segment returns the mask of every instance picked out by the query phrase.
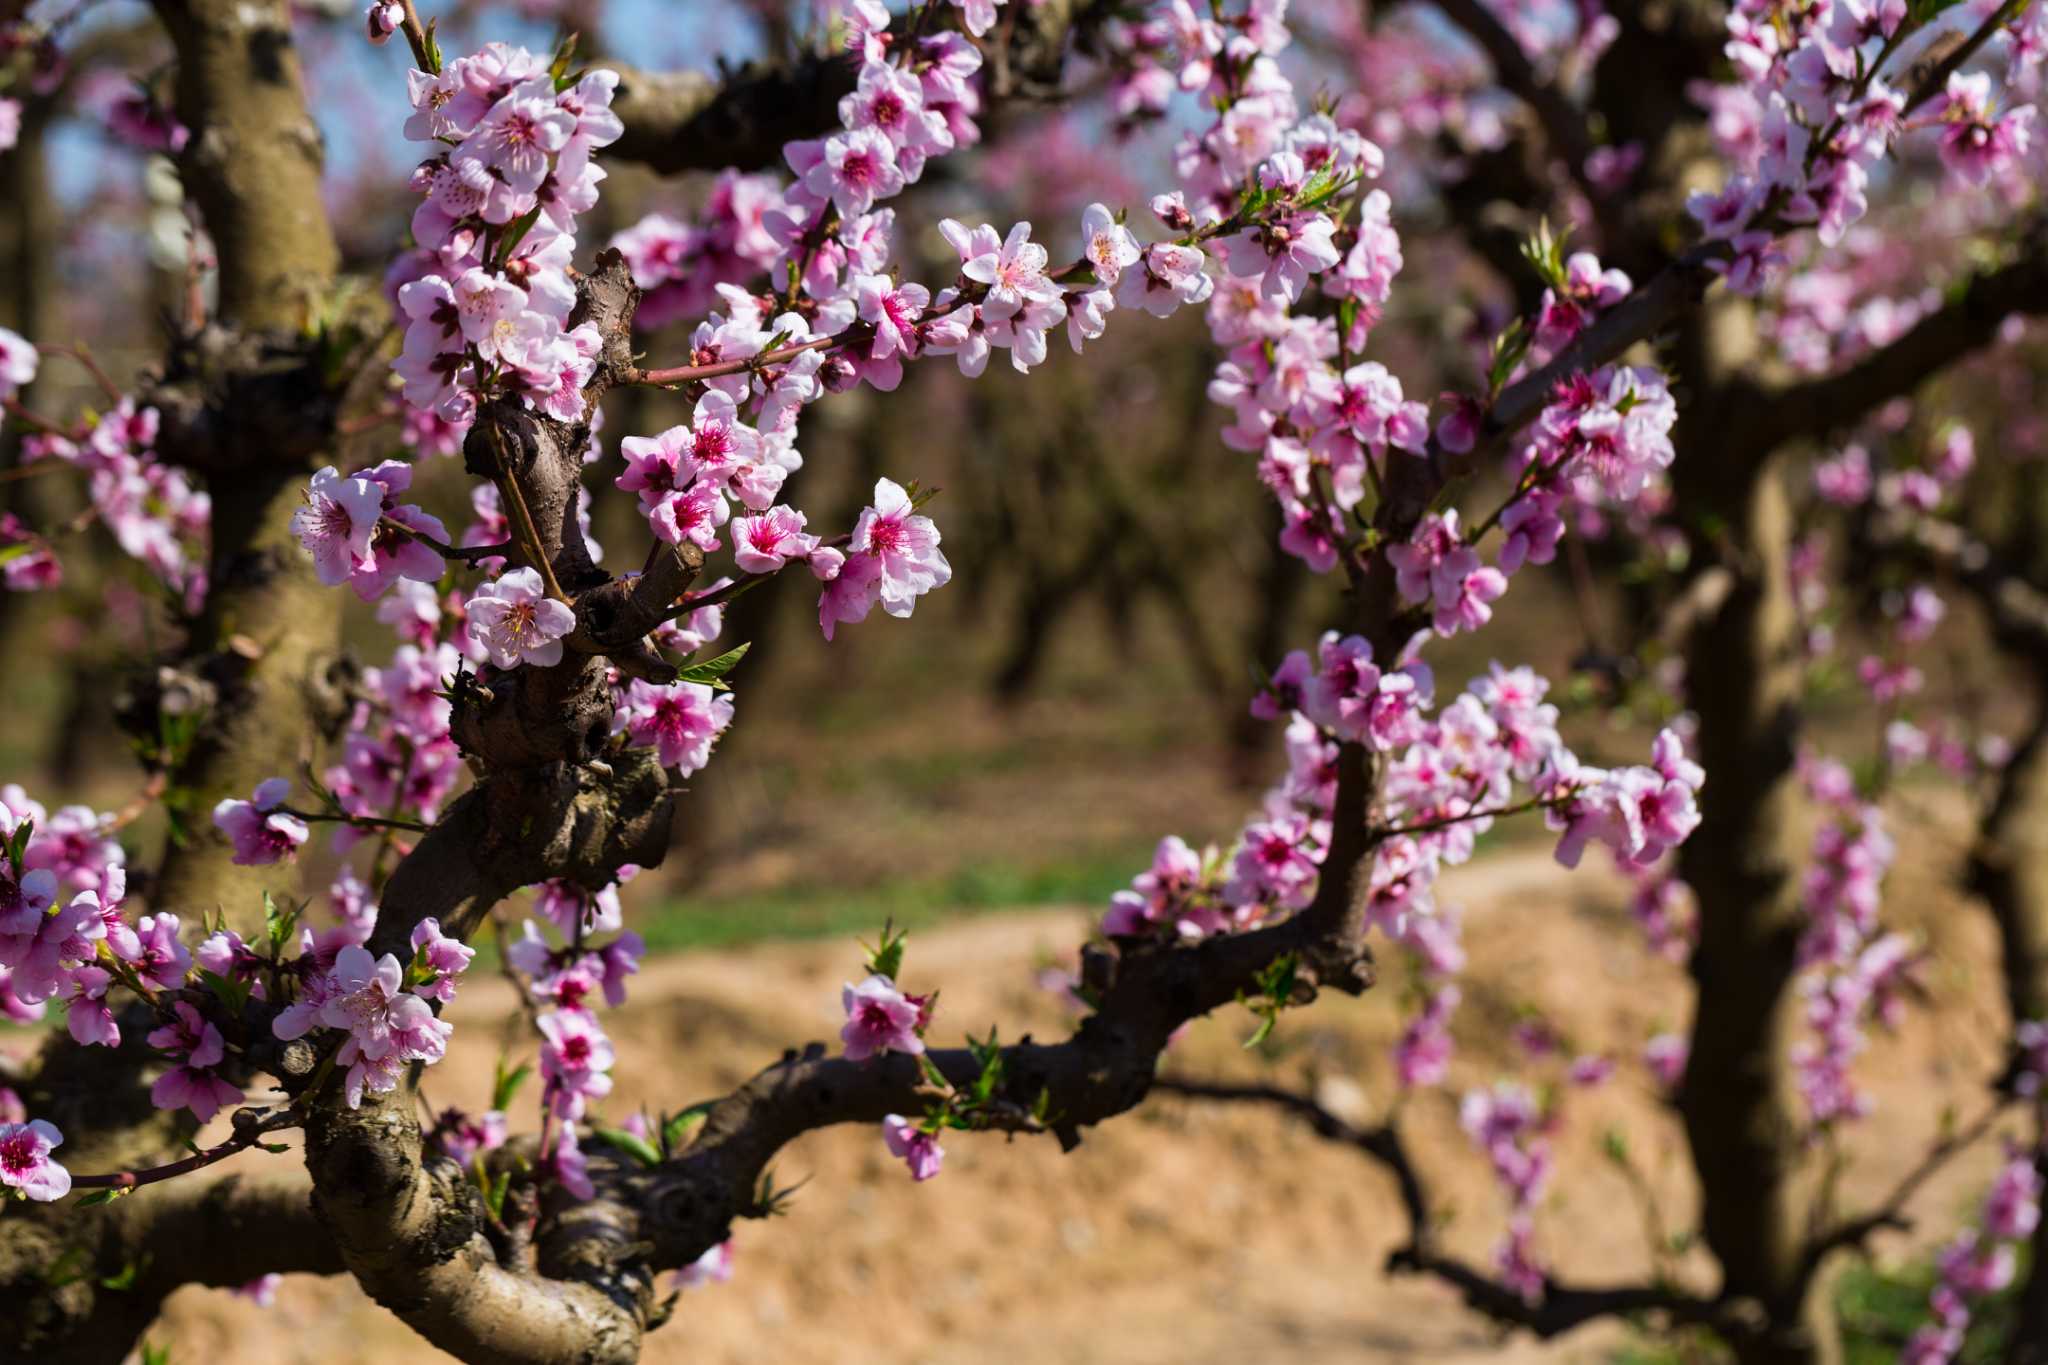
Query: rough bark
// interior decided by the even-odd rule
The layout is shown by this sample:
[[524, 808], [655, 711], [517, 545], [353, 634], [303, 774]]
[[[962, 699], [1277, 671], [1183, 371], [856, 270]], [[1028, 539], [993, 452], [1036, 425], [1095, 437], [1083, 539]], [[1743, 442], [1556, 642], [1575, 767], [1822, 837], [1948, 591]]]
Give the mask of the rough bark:
[[1787, 496], [1768, 463], [1714, 501], [1726, 519], [1731, 591], [1696, 629], [1687, 651], [1690, 700], [1699, 718], [1699, 758], [1712, 777], [1701, 799], [1702, 822], [1682, 850], [1681, 868], [1700, 905], [1700, 934], [1690, 968], [1698, 989], [1691, 1053], [1678, 1102], [1702, 1188], [1701, 1227], [1724, 1275], [1724, 1292], [1754, 1299], [1772, 1327], [1739, 1351], [1745, 1365], [1806, 1365], [1832, 1357], [1832, 1344], [1804, 1306], [1805, 1192], [1798, 1180], [1801, 1124], [1786, 1057], [1802, 1022], [1791, 986], [1802, 923], [1799, 871], [1810, 847], [1809, 826], [1794, 772], [1802, 671], [1801, 638], [1787, 570], [1792, 528]]
[[[193, 133], [179, 167], [218, 251], [219, 328], [177, 345], [167, 374], [167, 456], [207, 473], [214, 516], [210, 588], [205, 615], [190, 646], [188, 667], [215, 682], [222, 702], [176, 781], [196, 796], [193, 841], [167, 853], [154, 900], [181, 913], [244, 912], [259, 901], [266, 879], [261, 870], [233, 868], [226, 844], [203, 816], [224, 795], [244, 796], [262, 778], [295, 772], [319, 726], [318, 685], [338, 652], [342, 595], [319, 585], [288, 527], [306, 478], [331, 448], [333, 408], [319, 379], [309, 324], [316, 305], [330, 288], [340, 260], [319, 192], [323, 148], [305, 102], [287, 5], [278, 0], [159, 0], [155, 7], [177, 50], [177, 114]], [[268, 378], [289, 396], [252, 414], [242, 402]], [[197, 394], [196, 412], [175, 404], [186, 393]]]

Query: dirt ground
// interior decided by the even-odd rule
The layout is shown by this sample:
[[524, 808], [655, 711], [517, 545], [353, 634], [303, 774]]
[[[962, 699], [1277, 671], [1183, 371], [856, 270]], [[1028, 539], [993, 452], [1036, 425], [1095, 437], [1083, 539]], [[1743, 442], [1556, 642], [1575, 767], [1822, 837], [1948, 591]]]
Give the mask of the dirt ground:
[[[1433, 1282], [1386, 1277], [1381, 1265], [1404, 1233], [1391, 1187], [1377, 1169], [1276, 1114], [1156, 1100], [1062, 1156], [1053, 1143], [955, 1135], [940, 1178], [914, 1187], [872, 1129], [844, 1128], [805, 1137], [777, 1165], [779, 1183], [807, 1180], [788, 1218], [739, 1226], [734, 1280], [686, 1292], [645, 1353], [649, 1362], [1216, 1362], [1273, 1359], [1349, 1362], [1605, 1361], [1628, 1337], [1611, 1324], [1546, 1344], [1496, 1331]], [[1609, 1128], [1623, 1131], [1671, 1229], [1694, 1221], [1681, 1133], [1635, 1056], [1644, 1037], [1687, 1022], [1690, 991], [1680, 970], [1644, 952], [1615, 878], [1560, 872], [1538, 848], [1505, 849], [1453, 875], [1444, 890], [1465, 909], [1472, 960], [1450, 1092], [1412, 1101], [1401, 1116], [1454, 1248], [1483, 1262], [1501, 1230], [1504, 1210], [1479, 1156], [1456, 1128], [1453, 1095], [1500, 1074], [1517, 1010], [1535, 1009], [1580, 1048], [1609, 1047], [1625, 1059], [1614, 1081], [1568, 1101], [1558, 1142], [1561, 1170], [1538, 1222], [1540, 1244], [1564, 1278], [1588, 1284], [1642, 1275], [1648, 1262], [1639, 1204], [1600, 1148]], [[1876, 1045], [1862, 1068], [1879, 1109], [1854, 1135], [1844, 1191], [1858, 1205], [1896, 1183], [1952, 1108], [1966, 1118], [1979, 1110], [2001, 1028], [1995, 938], [1981, 911], [1949, 889], [1955, 849], [1921, 825], [1889, 898], [1896, 922], [1923, 934], [1936, 956], [1928, 978], [1934, 1006]], [[622, 1053], [612, 1111], [686, 1103], [731, 1086], [793, 1041], [833, 1035], [839, 984], [859, 967], [853, 943], [770, 944], [649, 963], [627, 1008], [608, 1021]], [[444, 1360], [344, 1281], [292, 1276], [267, 1311], [218, 1291], [183, 1290], [151, 1336], [179, 1361], [275, 1365]], [[911, 988], [944, 987], [937, 1034], [949, 1041], [967, 1028], [1057, 1034], [1064, 1008], [1033, 984], [1034, 967], [1078, 941], [1085, 920], [1080, 910], [989, 915], [913, 938], [904, 977]], [[1389, 969], [1386, 986], [1361, 1000], [1328, 999], [1282, 1020], [1280, 1074], [1316, 1080], [1328, 1104], [1368, 1120], [1393, 1090], [1388, 1050], [1400, 1013], [1400, 971]], [[493, 979], [467, 988], [455, 1008], [458, 1048], [428, 1079], [432, 1101], [481, 1107], [493, 1053], [477, 1036], [503, 1017], [507, 988]], [[1882, 1244], [1879, 1258], [1895, 1262], [1950, 1233], [1980, 1189], [1994, 1157], [1988, 1146], [1953, 1164], [1913, 1201], [1920, 1228]], [[1246, 1017], [1231, 1010], [1190, 1030], [1166, 1063], [1181, 1074], [1259, 1076], [1275, 1069], [1240, 1050]]]

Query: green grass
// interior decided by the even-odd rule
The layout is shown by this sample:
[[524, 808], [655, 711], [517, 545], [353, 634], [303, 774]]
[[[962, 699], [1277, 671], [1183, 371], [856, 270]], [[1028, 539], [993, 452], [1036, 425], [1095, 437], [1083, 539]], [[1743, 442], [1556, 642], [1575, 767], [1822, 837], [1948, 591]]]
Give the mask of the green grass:
[[759, 941], [876, 934], [886, 919], [903, 928], [920, 928], [970, 912], [1057, 905], [1101, 905], [1149, 862], [1150, 846], [1031, 866], [999, 862], [960, 868], [943, 877], [902, 879], [861, 888], [815, 883], [729, 897], [683, 898], [641, 908], [629, 918], [654, 952], [731, 946]]

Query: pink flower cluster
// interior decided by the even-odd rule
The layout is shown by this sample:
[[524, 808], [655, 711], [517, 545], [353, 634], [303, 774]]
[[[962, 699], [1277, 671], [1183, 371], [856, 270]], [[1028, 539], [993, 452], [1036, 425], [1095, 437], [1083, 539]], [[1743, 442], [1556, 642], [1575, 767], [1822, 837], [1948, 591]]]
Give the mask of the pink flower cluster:
[[[1738, 0], [1729, 8], [1727, 53], [1738, 80], [1733, 85], [1705, 87], [1695, 92], [1710, 110], [1712, 128], [1736, 170], [1720, 192], [1698, 192], [1689, 207], [1711, 238], [1727, 240], [1733, 256], [1718, 267], [1738, 292], [1757, 293], [1786, 258], [1777, 244], [1775, 223], [1813, 224], [1823, 245], [1835, 246], [1867, 210], [1871, 171], [1901, 135], [1922, 127], [1938, 128], [1937, 151], [1952, 175], [1975, 186], [2010, 181], [2016, 190], [2034, 172], [2027, 162], [2036, 110], [2025, 104], [1997, 112], [1989, 73], [1953, 72], [1931, 118], [1908, 120], [1908, 94], [1890, 84], [1875, 58], [1897, 51], [1914, 21], [1904, 0], [1851, 0], [1791, 10], [1770, 0]], [[2018, 42], [2003, 74], [2007, 82], [2024, 82], [2043, 54]]]
[[[298, 995], [273, 1021], [273, 1033], [287, 1042], [321, 1028], [346, 1031], [335, 1061], [346, 1069], [344, 1089], [350, 1107], [358, 1107], [365, 1093], [382, 1094], [395, 1090], [402, 1067], [414, 1062], [432, 1065], [443, 1057], [453, 1027], [436, 1016], [427, 997], [409, 986], [422, 984], [419, 977], [391, 953], [375, 959], [361, 944], [351, 943], [338, 950], [331, 967], [306, 974]], [[432, 954], [431, 939], [419, 951]]]
[[1978, 1227], [1962, 1229], [1937, 1256], [1938, 1282], [1929, 1297], [1935, 1320], [1915, 1330], [1900, 1358], [1903, 1365], [1949, 1365], [1961, 1352], [1971, 1319], [1972, 1302], [2009, 1287], [2016, 1271], [2016, 1247], [2032, 1238], [2041, 1216], [2042, 1181], [2034, 1152], [2009, 1145], [2005, 1161], [1986, 1196]]
[[371, 469], [344, 478], [332, 465], [315, 474], [305, 493], [305, 503], [292, 517], [292, 531], [313, 560], [318, 581], [329, 587], [347, 583], [364, 602], [381, 597], [400, 578], [427, 584], [439, 582], [447, 566], [440, 555], [405, 532], [416, 531], [444, 543], [447, 533], [442, 523], [413, 504], [401, 504], [398, 499], [411, 486], [412, 468], [400, 461], [386, 461]]
[[715, 304], [718, 284], [749, 286], [785, 255], [785, 249], [768, 227], [766, 215], [783, 204], [780, 182], [770, 174], [743, 174], [729, 168], [718, 175], [701, 210], [687, 223], [657, 211], [615, 236], [610, 244], [624, 255], [638, 285], [646, 291], [636, 315], [636, 324], [649, 330], [702, 315]]
[[400, 258], [385, 280], [406, 320], [405, 344], [396, 366], [409, 402], [459, 426], [469, 423], [479, 402], [508, 395], [561, 421], [584, 418], [582, 388], [594, 371], [600, 338], [594, 326], [567, 327], [577, 294], [570, 274], [576, 217], [594, 206], [604, 174], [590, 154], [618, 138], [624, 128], [610, 106], [618, 74], [599, 69], [557, 91], [546, 60], [520, 48], [493, 43], [474, 55], [451, 61], [440, 73], [408, 72], [413, 114], [404, 127], [408, 139], [435, 144], [435, 153], [413, 172], [411, 187], [423, 197], [411, 221], [416, 250]]
[[[22, 460], [58, 459], [85, 472], [92, 510], [126, 554], [146, 565], [186, 613], [196, 613], [204, 603], [211, 510], [210, 495], [195, 488], [184, 472], [159, 461], [153, 453], [161, 424], [154, 408], [137, 409], [132, 400], [124, 398], [109, 412], [102, 414], [79, 443], [55, 434], [39, 434], [23, 440]], [[12, 586], [48, 586], [56, 581], [52, 573], [45, 582]], [[6, 364], [6, 348], [0, 344], [0, 364]]]
[[1851, 1066], [1867, 1045], [1866, 1030], [1872, 1020], [1894, 1025], [1918, 958], [1904, 935], [1882, 933], [1878, 918], [1884, 879], [1897, 853], [1878, 806], [1862, 798], [1848, 772], [1835, 762], [1804, 756], [1801, 766], [1809, 795], [1830, 813], [1816, 834], [1802, 893], [1807, 922], [1799, 950], [1806, 1018], [1814, 1036], [1793, 1046], [1791, 1058], [1801, 1097], [1816, 1128], [1860, 1117], [1869, 1111], [1870, 1100], [1854, 1083]]
[[1496, 1252], [1496, 1264], [1505, 1284], [1531, 1304], [1540, 1302], [1546, 1281], [1533, 1249], [1533, 1216], [1554, 1167], [1547, 1134], [1553, 1118], [1542, 1109], [1525, 1086], [1512, 1082], [1498, 1082], [1491, 1089], [1468, 1091], [1459, 1105], [1461, 1126], [1488, 1158], [1495, 1177], [1509, 1195], [1511, 1210], [1508, 1233]]
[[234, 849], [233, 863], [244, 866], [265, 865], [291, 858], [309, 837], [309, 830], [302, 820], [281, 811], [292, 786], [287, 778], [271, 778], [258, 785], [249, 801], [225, 798], [214, 807], [213, 822], [229, 839]]
[[[597, 1016], [598, 1001], [613, 1009], [625, 1004], [627, 978], [637, 972], [646, 946], [638, 934], [621, 930], [618, 899], [614, 887], [595, 894], [555, 883], [542, 887], [536, 908], [560, 930], [564, 943], [554, 948], [533, 919], [526, 920], [507, 953], [508, 964], [523, 977], [528, 996], [543, 1009], [538, 1018], [544, 1115], [543, 1160], [565, 1190], [578, 1199], [595, 1195], [575, 1125], [586, 1118], [592, 1104], [610, 1094], [616, 1053]], [[594, 936], [614, 934], [600, 945]]]

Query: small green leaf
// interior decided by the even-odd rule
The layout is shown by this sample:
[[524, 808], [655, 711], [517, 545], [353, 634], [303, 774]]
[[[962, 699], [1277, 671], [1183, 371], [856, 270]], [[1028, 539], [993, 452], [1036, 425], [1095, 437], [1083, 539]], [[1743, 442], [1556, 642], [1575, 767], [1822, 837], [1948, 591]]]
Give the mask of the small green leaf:
[[120, 1195], [121, 1191], [110, 1188], [103, 1188], [84, 1195], [75, 1203], [74, 1208], [81, 1209], [103, 1205], [111, 1202]]
[[511, 1171], [506, 1171], [494, 1179], [484, 1163], [480, 1152], [473, 1162], [473, 1170], [484, 1201], [494, 1220], [502, 1221], [504, 1203], [511, 1177]]
[[1533, 338], [1523, 318], [1517, 317], [1495, 338], [1492, 348], [1492, 361], [1489, 372], [1490, 394], [1497, 396], [1527, 354]]
[[899, 979], [907, 941], [907, 931], [894, 931], [892, 920], [886, 920], [878, 946], [872, 947], [862, 942], [868, 953], [866, 968], [869, 973], [885, 977], [893, 982]]
[[677, 680], [681, 682], [707, 684], [724, 691], [728, 686], [721, 681], [743, 659], [750, 648], [750, 643], [745, 643], [712, 659], [687, 665], [678, 671]]
[[501, 267], [510, 261], [519, 244], [536, 223], [543, 209], [537, 208], [510, 223], [500, 241], [495, 263]]
[[1909, 0], [1908, 11], [1908, 22], [1914, 26], [1924, 25], [1960, 2], [1960, 0]]
[[662, 1148], [669, 1153], [675, 1152], [692, 1129], [702, 1122], [713, 1106], [708, 1102], [694, 1105], [664, 1120], [661, 1129]]
[[283, 951], [295, 929], [298, 920], [307, 903], [302, 901], [288, 910], [281, 910], [269, 891], [263, 892], [263, 902], [265, 914], [266, 936], [274, 955]]
[[971, 1089], [972, 1104], [976, 1107], [984, 1106], [994, 1094], [1002, 1079], [1004, 1068], [1004, 1057], [993, 1025], [985, 1041], [976, 1041], [970, 1033], [967, 1040], [970, 1052], [981, 1068]]
[[509, 1109], [520, 1088], [531, 1075], [533, 1069], [529, 1063], [522, 1063], [508, 1071], [506, 1067], [506, 1058], [501, 1055], [496, 1064], [491, 1108], [501, 1112]]
[[104, 1277], [100, 1280], [101, 1287], [118, 1292], [127, 1292], [133, 1288], [139, 1275], [151, 1258], [146, 1252], [141, 1258], [126, 1263], [116, 1275]]
[[662, 1159], [660, 1153], [641, 1137], [621, 1129], [598, 1128], [594, 1130], [594, 1136], [616, 1149], [632, 1157], [644, 1166], [651, 1167], [659, 1165]]

